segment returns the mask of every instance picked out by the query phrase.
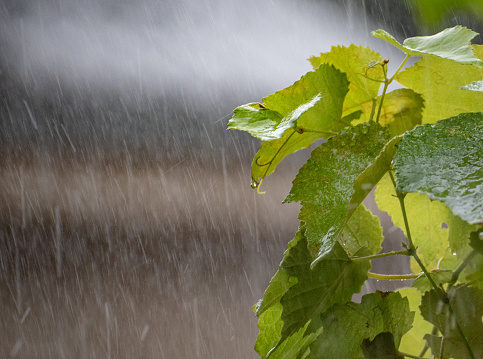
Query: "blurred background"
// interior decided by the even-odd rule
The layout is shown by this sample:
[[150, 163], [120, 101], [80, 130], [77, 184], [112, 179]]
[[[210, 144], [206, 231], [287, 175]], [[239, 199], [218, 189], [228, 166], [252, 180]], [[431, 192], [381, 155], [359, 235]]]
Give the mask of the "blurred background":
[[[264, 184], [267, 194], [260, 196], [250, 188], [250, 163], [260, 143], [245, 133], [224, 130], [235, 106], [256, 100], [290, 85], [311, 69], [306, 58], [329, 50], [332, 45], [360, 44], [371, 47], [396, 64], [402, 56], [369, 34], [381, 27], [401, 40], [410, 36], [431, 34], [458, 23], [480, 31], [483, 6], [480, 1], [380, 0], [345, 1], [323, 0], [224, 0], [29, 0], [0, 0], [0, 338], [0, 358], [257, 358], [252, 348], [258, 332], [251, 307], [263, 294], [297, 228], [298, 205], [280, 205], [299, 167], [311, 152], [292, 154]], [[400, 248], [401, 237], [381, 215], [386, 225], [385, 249]], [[398, 267], [381, 259], [374, 270], [398, 273], [409, 270], [404, 262]], [[382, 283], [370, 282], [364, 291], [382, 287]], [[385, 289], [401, 284], [385, 283]]]

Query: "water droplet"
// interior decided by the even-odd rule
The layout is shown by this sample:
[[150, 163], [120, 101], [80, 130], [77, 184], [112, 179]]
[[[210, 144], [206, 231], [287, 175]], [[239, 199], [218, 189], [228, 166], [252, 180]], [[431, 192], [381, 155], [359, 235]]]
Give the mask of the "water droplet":
[[258, 187], [259, 183], [260, 182], [255, 181], [252, 177], [250, 185], [252, 189], [256, 189]]
[[367, 125], [363, 125], [365, 126], [362, 126], [361, 131], [363, 134], [367, 134], [369, 131], [369, 127]]

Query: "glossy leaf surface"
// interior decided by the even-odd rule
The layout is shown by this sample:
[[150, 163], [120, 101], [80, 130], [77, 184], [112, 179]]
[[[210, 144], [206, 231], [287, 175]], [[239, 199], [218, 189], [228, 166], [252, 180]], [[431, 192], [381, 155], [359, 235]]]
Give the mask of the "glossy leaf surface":
[[282, 137], [286, 130], [296, 127], [296, 123], [300, 116], [315, 105], [321, 99], [321, 95], [316, 95], [311, 100], [306, 103], [302, 104], [284, 117], [279, 113], [271, 110], [259, 103], [254, 103], [241, 106], [235, 109], [233, 118], [228, 123], [228, 129], [233, 130], [243, 130], [264, 141], [269, 141], [278, 139]]
[[341, 135], [333, 137], [313, 151], [311, 157], [301, 169], [293, 182], [293, 187], [284, 202], [291, 202], [298, 201], [303, 205], [298, 218], [305, 222], [306, 234], [311, 253], [315, 256], [322, 256], [331, 250], [340, 232], [345, 225], [348, 217], [358, 207], [357, 203], [353, 204], [353, 208], [349, 208], [353, 194], [355, 193], [354, 182], [375, 160], [382, 151], [390, 136], [383, 128], [376, 124], [372, 123], [357, 126], [346, 131]]
[[483, 222], [483, 114], [478, 112], [473, 114], [465, 114], [438, 122], [436, 125], [423, 125], [405, 134], [398, 146], [394, 159], [398, 190], [405, 192], [413, 192], [426, 194], [433, 200], [439, 200], [445, 203], [452, 211], [470, 224]]
[[402, 45], [390, 34], [383, 30], [379, 30], [372, 32], [373, 36], [383, 39], [396, 47], [408, 55], [415, 56], [434, 55], [443, 58], [449, 59], [467, 65], [475, 65], [483, 67], [483, 62], [474, 56], [471, 46], [471, 40], [479, 34], [462, 26], [454, 26], [456, 27], [446, 29], [434, 35], [428, 36], [420, 36], [405, 39]]

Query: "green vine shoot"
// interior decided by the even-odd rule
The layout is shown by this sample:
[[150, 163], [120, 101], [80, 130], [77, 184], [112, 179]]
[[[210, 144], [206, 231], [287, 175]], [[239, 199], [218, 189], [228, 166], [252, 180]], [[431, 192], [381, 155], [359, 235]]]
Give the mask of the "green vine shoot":
[[[262, 359], [376, 358], [483, 358], [483, 148], [483, 46], [470, 44], [477, 33], [457, 25], [434, 35], [408, 38], [401, 43], [384, 30], [373, 31], [373, 36], [387, 42], [404, 53], [404, 59], [389, 78], [391, 61], [367, 47], [353, 45], [332, 47], [331, 51], [309, 59], [313, 69], [292, 85], [256, 102], [236, 107], [227, 129], [245, 131], [262, 141], [251, 165], [252, 186], [259, 192], [264, 179], [273, 173], [284, 158], [323, 139], [300, 169], [284, 202], [299, 202], [302, 206], [299, 215], [300, 225], [263, 297], [254, 307], [260, 330], [254, 347]], [[407, 239], [398, 251], [380, 252], [383, 239], [380, 221], [362, 202], [372, 190], [379, 208], [390, 215], [394, 224], [403, 231]], [[351, 300], [369, 277], [381, 280], [414, 279], [411, 286], [392, 291], [365, 294], [358, 303]], [[409, 256], [413, 273], [389, 274], [371, 272], [372, 262], [388, 256]], [[390, 86], [395, 80], [400, 87], [390, 91]], [[413, 65], [406, 66], [410, 58], [418, 59]]]

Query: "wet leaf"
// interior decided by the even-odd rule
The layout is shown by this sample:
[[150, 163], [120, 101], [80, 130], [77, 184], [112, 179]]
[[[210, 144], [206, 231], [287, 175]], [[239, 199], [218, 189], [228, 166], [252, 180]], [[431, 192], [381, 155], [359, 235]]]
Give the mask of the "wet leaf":
[[399, 351], [415, 355], [419, 354], [424, 346], [424, 341], [423, 337], [426, 333], [430, 333], [433, 327], [430, 323], [424, 320], [420, 313], [419, 307], [421, 303], [422, 293], [418, 290], [414, 288], [402, 288], [397, 290], [403, 297], [408, 299], [411, 312], [414, 313], [414, 318], [412, 327], [402, 338]]
[[[405, 203], [412, 239], [414, 244], [418, 249], [418, 254], [423, 260], [425, 264], [431, 268], [435, 266], [438, 259], [441, 257], [448, 246], [448, 229], [442, 228], [442, 224], [446, 220], [448, 210], [445, 205], [437, 201], [431, 201], [427, 196], [420, 194], [414, 194], [410, 193], [405, 198]], [[399, 201], [395, 196], [396, 193], [392, 182], [389, 175], [385, 175], [378, 184], [375, 193], [375, 199], [380, 210], [388, 213], [394, 224], [398, 227], [406, 234], [406, 230], [402, 213]], [[416, 272], [420, 271], [419, 267]]]
[[[387, 126], [390, 133], [394, 136], [398, 136], [422, 123], [422, 112], [424, 108], [424, 102], [421, 95], [410, 89], [397, 89], [385, 95], [380, 117], [379, 122], [382, 126]], [[361, 104], [365, 114], [366, 115], [361, 117], [361, 120], [366, 118], [369, 119], [369, 115], [373, 106], [372, 102]], [[379, 96], [377, 103], [381, 100]]]
[[479, 60], [473, 53], [471, 46], [471, 40], [479, 34], [462, 26], [454, 26], [456, 27], [446, 29], [432, 36], [423, 36], [413, 37], [405, 39], [402, 45], [390, 34], [383, 30], [377, 30], [372, 32], [373, 36], [383, 39], [396, 47], [408, 55], [415, 56], [434, 55], [443, 58], [449, 59], [465, 65], [475, 65], [483, 67], [483, 61]]
[[297, 121], [303, 113], [311, 108], [321, 99], [320, 95], [315, 95], [310, 101], [302, 104], [284, 117], [279, 113], [271, 110], [259, 103], [247, 104], [239, 107], [234, 110], [234, 115], [228, 123], [228, 129], [233, 130], [243, 130], [264, 141], [270, 141], [278, 139], [282, 137], [286, 130], [297, 127]]
[[379, 218], [371, 213], [362, 203], [352, 215], [341, 232], [338, 242], [340, 243], [349, 255], [353, 256], [363, 248], [367, 248], [370, 254], [376, 254], [382, 249], [381, 245], [384, 239], [381, 224]]
[[404, 356], [400, 355], [394, 344], [394, 338], [391, 332], [384, 332], [377, 335], [372, 341], [368, 339], [363, 340], [362, 349], [365, 359], [404, 359]]
[[[448, 283], [452, 280], [453, 270], [439, 270], [434, 272], [430, 272], [430, 275], [433, 280], [438, 286], [442, 284]], [[421, 274], [413, 283], [413, 287], [418, 289], [422, 293], [424, 293], [431, 290], [432, 288], [431, 284], [425, 274]]]
[[[448, 295], [449, 303], [452, 309], [440, 298], [434, 290], [428, 292], [423, 296], [420, 308], [424, 319], [435, 325], [444, 336], [444, 353], [443, 358], [470, 358], [468, 351], [462, 340], [456, 324], [458, 324], [466, 338], [475, 358], [479, 358], [483, 357], [483, 343], [481, 339], [483, 336], [483, 325], [482, 321], [483, 313], [483, 291], [479, 289], [469, 287], [465, 285], [460, 285], [448, 291]], [[433, 335], [426, 335], [425, 338], [430, 346], [434, 354], [439, 356], [441, 338]]]
[[365, 339], [373, 340], [379, 333], [388, 332], [393, 333], [393, 345], [398, 347], [402, 336], [411, 328], [414, 314], [410, 312], [408, 300], [396, 292], [389, 293], [378, 292], [362, 296], [361, 304], [355, 303], [337, 304], [321, 315], [321, 323], [324, 329], [315, 341], [311, 344], [309, 358], [362, 358], [361, 346]]
[[[341, 135], [333, 137], [313, 151], [311, 157], [300, 170], [293, 182], [293, 187], [284, 202], [300, 201], [302, 205], [299, 217], [305, 223], [306, 235], [311, 253], [315, 256], [322, 256], [330, 251], [351, 214], [356, 210], [360, 203], [350, 202], [355, 191], [354, 182], [377, 158], [391, 137], [381, 126], [371, 123], [357, 126], [346, 131]], [[375, 172], [379, 168], [373, 168]]]
[[298, 331], [302, 327], [336, 303], [343, 303], [349, 301], [354, 293], [358, 293], [367, 278], [367, 273], [370, 268], [370, 261], [351, 261], [340, 245], [335, 245], [333, 250], [311, 267], [312, 257], [307, 247], [307, 241], [305, 236], [294, 249], [292, 260], [281, 264], [290, 276], [297, 278], [297, 283], [288, 289], [280, 301], [283, 306], [282, 319], [284, 323], [281, 335], [281, 342]]
[[478, 112], [473, 114], [465, 114], [438, 122], [436, 125], [424, 125], [406, 133], [399, 144], [394, 159], [394, 168], [396, 169], [397, 187], [399, 191], [422, 193], [428, 195], [430, 199], [445, 202], [452, 212], [471, 224], [483, 222], [483, 114]]
[[[403, 85], [412, 89], [416, 92], [422, 95], [425, 102], [425, 107], [423, 111], [423, 123], [434, 123], [439, 120], [467, 112], [474, 112], [483, 111], [483, 93], [461, 89], [461, 87], [483, 78], [483, 69], [477, 66], [460, 64], [454, 61], [435, 56], [428, 56], [424, 57], [413, 66], [406, 69], [397, 75], [396, 80]], [[471, 46], [479, 59], [483, 58], [483, 46], [477, 45]]]
[[[367, 47], [359, 46], [352, 44], [348, 47], [340, 46], [333, 46], [329, 53], [321, 53], [320, 56], [312, 57], [309, 60], [315, 69], [324, 63], [332, 65], [342, 72], [346, 73], [350, 82], [349, 91], [345, 99], [343, 107], [344, 116], [360, 109], [361, 104], [369, 102], [377, 98], [381, 82], [385, 80], [382, 66], [372, 65], [371, 64], [382, 62], [382, 57], [376, 52]], [[367, 116], [367, 120], [371, 110], [370, 107]]]
[[[327, 138], [341, 130], [346, 125], [341, 121], [342, 113], [342, 105], [348, 89], [348, 83], [346, 75], [329, 65], [322, 65], [313, 72], [309, 72], [291, 86], [263, 99], [263, 106], [278, 113], [287, 119], [282, 126], [275, 125], [275, 132], [278, 137], [284, 129], [283, 135], [276, 139], [263, 142], [260, 149], [254, 158], [251, 169], [252, 173], [252, 179], [257, 183], [272, 173], [280, 162], [288, 155], [301, 149], [309, 147], [316, 139]], [[291, 120], [296, 117], [296, 122]]]

